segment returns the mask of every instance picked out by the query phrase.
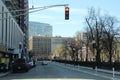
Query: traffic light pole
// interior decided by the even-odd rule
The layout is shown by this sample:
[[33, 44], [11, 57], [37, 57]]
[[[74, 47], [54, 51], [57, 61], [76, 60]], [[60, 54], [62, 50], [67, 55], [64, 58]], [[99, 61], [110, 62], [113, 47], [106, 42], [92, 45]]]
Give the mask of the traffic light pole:
[[[0, 12], [0, 14], [10, 13], [24, 11], [28, 11], [28, 13], [38, 12], [39, 11], [51, 8], [56, 7], [63, 6], [67, 7], [69, 5], [67, 4], [59, 4], [57, 5], [53, 5], [40, 7], [35, 7], [34, 9], [34, 7], [26, 9], [15, 10], [3, 12]], [[25, 15], [25, 13], [20, 14], [16, 15], [15, 15], [11, 17], [6, 18], [8, 17], [0, 19], [1, 20], [12, 18], [17, 17], [23, 15]], [[30, 12], [30, 10], [31, 10], [31, 11]]]

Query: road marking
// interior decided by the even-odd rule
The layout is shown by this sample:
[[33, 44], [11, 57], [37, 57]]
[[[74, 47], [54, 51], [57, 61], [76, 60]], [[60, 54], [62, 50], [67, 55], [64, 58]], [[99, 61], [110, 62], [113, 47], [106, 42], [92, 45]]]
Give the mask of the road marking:
[[43, 78], [45, 79], [11, 79], [14, 80], [95, 80], [93, 79], [66, 79], [60, 78], [62, 79], [58, 79], [50, 78], [52, 79], [48, 78], [50, 79]]

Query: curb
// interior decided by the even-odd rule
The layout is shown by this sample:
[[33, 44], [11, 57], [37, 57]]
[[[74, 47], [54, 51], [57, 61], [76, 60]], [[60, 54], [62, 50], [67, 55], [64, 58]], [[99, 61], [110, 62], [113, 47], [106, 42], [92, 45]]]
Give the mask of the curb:
[[[106, 73], [113, 74], [113, 71], [111, 70], [102, 69], [98, 68], [97, 71], [103, 72]], [[116, 75], [120, 75], [120, 72], [118, 71], [114, 71], [115, 76]], [[91, 69], [92, 71], [92, 68], [80, 66], [81, 67], [87, 69]]]
[[[113, 71], [111, 70], [109, 70], [97, 68], [97, 71], [105, 73], [113, 74]], [[78, 66], [85, 69], [88, 69], [93, 70], [93, 68], [90, 67]], [[120, 72], [118, 71], [114, 71], [114, 75], [120, 75]], [[74, 65], [69, 64], [72, 66]], [[67, 65], [69, 65], [68, 63]], [[94, 70], [95, 70], [96, 69], [94, 69]]]
[[2, 77], [7, 75], [11, 72], [8, 72], [4, 73], [0, 73], [0, 77]]
[[[102, 69], [98, 69], [98, 71], [107, 73], [112, 74], [113, 74], [113, 71]], [[120, 75], [120, 72], [116, 71], [114, 71], [115, 76], [116, 75]]]

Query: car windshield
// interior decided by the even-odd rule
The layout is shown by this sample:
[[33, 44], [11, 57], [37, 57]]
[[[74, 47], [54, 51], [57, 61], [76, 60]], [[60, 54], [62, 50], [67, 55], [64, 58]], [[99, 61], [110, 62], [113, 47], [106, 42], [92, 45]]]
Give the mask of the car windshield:
[[15, 60], [15, 63], [25, 63], [25, 60], [23, 59], [19, 59]]
[[0, 0], [0, 80], [49, 80], [47, 79], [54, 80], [83, 80], [120, 80], [120, 0]]

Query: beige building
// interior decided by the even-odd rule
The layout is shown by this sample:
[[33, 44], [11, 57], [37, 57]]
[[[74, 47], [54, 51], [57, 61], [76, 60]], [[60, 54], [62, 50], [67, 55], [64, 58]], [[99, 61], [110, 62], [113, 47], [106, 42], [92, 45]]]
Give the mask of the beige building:
[[66, 45], [66, 40], [69, 38], [65, 37], [53, 37], [39, 36], [32, 36], [31, 38], [30, 36], [29, 43], [29, 49], [32, 56], [35, 56], [33, 57], [38, 59], [51, 57], [52, 50], [53, 51], [56, 47], [57, 45], [61, 44]]
[[33, 57], [33, 58], [38, 59], [50, 58], [49, 57], [49, 56], [51, 52], [51, 37], [41, 36], [32, 36], [31, 38], [30, 36], [29, 43], [29, 49]]

